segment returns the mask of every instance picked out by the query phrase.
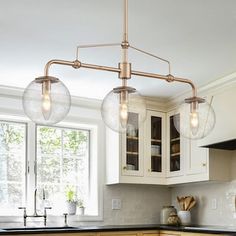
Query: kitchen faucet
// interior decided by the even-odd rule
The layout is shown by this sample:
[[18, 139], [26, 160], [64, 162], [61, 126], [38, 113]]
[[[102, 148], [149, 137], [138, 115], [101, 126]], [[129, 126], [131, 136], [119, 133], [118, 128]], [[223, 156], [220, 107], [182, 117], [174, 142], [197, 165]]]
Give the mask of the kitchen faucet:
[[[19, 209], [23, 209], [24, 211], [23, 216], [24, 222], [24, 226], [26, 226], [26, 221], [28, 217], [43, 217], [44, 219], [44, 226], [46, 226], [47, 220], [47, 209], [53, 209], [50, 207], [44, 207], [44, 214], [42, 215], [38, 214], [37, 211], [37, 188], [35, 188], [34, 195], [34, 211], [33, 215], [27, 215], [26, 208], [27, 207], [19, 207]], [[43, 188], [43, 200], [45, 200], [45, 192]]]

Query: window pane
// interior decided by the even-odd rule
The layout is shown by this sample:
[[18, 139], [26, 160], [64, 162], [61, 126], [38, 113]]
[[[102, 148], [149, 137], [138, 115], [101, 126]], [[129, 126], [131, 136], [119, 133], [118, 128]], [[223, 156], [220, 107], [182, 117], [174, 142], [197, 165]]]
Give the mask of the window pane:
[[26, 124], [0, 121], [0, 204], [1, 208], [0, 215], [15, 215], [17, 211], [15, 210], [20, 206], [25, 205], [25, 174], [26, 152]]
[[37, 126], [37, 187], [40, 191], [45, 190], [47, 200], [47, 204], [53, 207], [52, 213], [57, 214], [61, 214], [67, 210], [65, 208], [66, 204], [66, 192], [69, 188], [75, 190], [76, 199], [82, 199], [85, 204], [88, 200], [89, 188], [89, 130], [84, 130], [42, 126]]

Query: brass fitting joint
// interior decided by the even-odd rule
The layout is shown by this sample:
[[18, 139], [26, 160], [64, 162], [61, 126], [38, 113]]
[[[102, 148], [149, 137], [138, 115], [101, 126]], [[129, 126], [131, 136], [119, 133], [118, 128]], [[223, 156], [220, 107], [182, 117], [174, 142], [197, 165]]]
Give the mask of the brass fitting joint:
[[168, 74], [167, 77], [166, 81], [169, 82], [173, 82], [174, 80], [174, 76], [170, 74]]
[[125, 41], [124, 40], [121, 44], [122, 49], [128, 49], [130, 45], [129, 46], [129, 42]]
[[131, 77], [131, 63], [130, 63], [122, 62], [124, 63], [119, 63], [119, 67], [120, 71], [119, 76], [120, 79], [130, 79]]
[[81, 67], [81, 62], [77, 60], [76, 60], [72, 63], [74, 63], [73, 66], [73, 68], [78, 69]]

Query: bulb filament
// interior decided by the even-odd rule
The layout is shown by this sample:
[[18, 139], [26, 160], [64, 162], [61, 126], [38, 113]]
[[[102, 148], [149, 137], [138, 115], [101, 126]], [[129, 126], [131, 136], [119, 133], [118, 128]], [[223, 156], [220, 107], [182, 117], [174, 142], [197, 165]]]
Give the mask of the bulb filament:
[[128, 118], [128, 92], [126, 91], [121, 91], [120, 96], [120, 104], [119, 108], [120, 124], [122, 129], [126, 129], [127, 128]]
[[45, 120], [49, 120], [50, 116], [51, 116], [52, 106], [51, 91], [50, 93], [51, 82], [49, 81], [44, 81], [42, 85], [42, 101], [41, 103], [42, 113]]
[[197, 111], [194, 111], [190, 113], [190, 128], [193, 135], [196, 135], [198, 131], [199, 125], [199, 116]]

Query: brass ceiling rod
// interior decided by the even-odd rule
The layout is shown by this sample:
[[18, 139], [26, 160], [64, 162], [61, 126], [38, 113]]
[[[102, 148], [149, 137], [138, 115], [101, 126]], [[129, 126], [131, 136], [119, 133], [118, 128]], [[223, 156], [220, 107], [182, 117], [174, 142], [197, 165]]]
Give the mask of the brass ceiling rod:
[[[196, 98], [197, 96], [197, 91], [195, 86], [193, 82], [188, 79], [175, 77], [171, 75], [171, 71], [170, 62], [165, 59], [145, 51], [135, 47], [129, 45], [128, 38], [128, 0], [124, 0], [124, 25], [123, 40], [121, 44], [117, 43], [99, 44], [83, 45], [77, 46], [76, 55], [76, 60], [74, 61], [56, 60], [52, 60], [47, 63], [45, 67], [45, 76], [49, 76], [49, 69], [52, 64], [55, 64], [71, 66], [76, 69], [83, 68], [99, 70], [114, 72], [119, 73], [121, 79], [122, 78], [128, 79], [133, 75], [158, 79], [164, 80], [168, 82], [172, 82], [177, 81], [175, 82], [185, 83], [190, 85], [192, 89], [192, 96]], [[123, 58], [121, 63], [119, 63], [119, 68], [105, 66], [89, 64], [83, 63], [78, 60], [79, 54], [79, 49], [85, 48], [100, 47], [118, 46], [121, 45], [123, 53]], [[169, 75], [162, 75], [154, 73], [150, 73], [139, 71], [135, 71], [131, 70], [131, 65], [128, 61], [128, 53], [127, 51], [129, 47], [135, 50], [150, 56], [168, 63], [169, 69]]]

